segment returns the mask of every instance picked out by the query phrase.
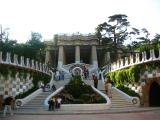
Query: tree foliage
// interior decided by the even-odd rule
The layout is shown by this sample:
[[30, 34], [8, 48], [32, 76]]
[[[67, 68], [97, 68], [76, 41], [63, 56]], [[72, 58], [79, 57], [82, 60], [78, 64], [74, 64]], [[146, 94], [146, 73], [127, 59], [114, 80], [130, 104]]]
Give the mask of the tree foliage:
[[127, 19], [127, 15], [121, 14], [116, 14], [114, 15], [107, 18], [109, 18], [108, 22], [104, 22], [104, 23], [98, 25], [96, 29], [96, 34], [99, 40], [102, 41], [102, 45], [106, 45], [104, 46], [108, 49], [106, 50], [111, 52], [111, 57], [112, 61], [115, 61], [119, 56], [119, 52], [126, 51], [126, 47], [124, 45], [124, 41], [128, 39], [129, 37], [129, 33], [128, 28], [130, 25], [129, 21]]
[[4, 53], [9, 52], [13, 53], [11, 54], [16, 54], [20, 56], [26, 56], [24, 57], [34, 59], [39, 61], [44, 62], [45, 56], [45, 47], [46, 47], [44, 43], [45, 42], [41, 42], [42, 38], [41, 34], [36, 32], [31, 32], [31, 36], [29, 40], [25, 43], [17, 43], [17, 41], [16, 40], [12, 40], [8, 38], [9, 39], [5, 39], [6, 34], [4, 31], [3, 34], [1, 34], [3, 37], [2, 41], [0, 41], [0, 51], [3, 51]]
[[113, 48], [118, 48], [120, 44], [121, 45], [122, 45], [124, 41], [125, 40], [127, 39], [127, 35], [128, 35], [127, 29], [129, 25], [129, 23], [127, 19], [127, 16], [122, 14], [115, 14], [117, 15], [110, 16], [108, 22], [105, 22], [101, 24], [100, 23], [96, 29], [96, 32], [99, 39], [107, 40], [105, 41], [108, 42], [112, 42], [112, 45], [115, 47]]

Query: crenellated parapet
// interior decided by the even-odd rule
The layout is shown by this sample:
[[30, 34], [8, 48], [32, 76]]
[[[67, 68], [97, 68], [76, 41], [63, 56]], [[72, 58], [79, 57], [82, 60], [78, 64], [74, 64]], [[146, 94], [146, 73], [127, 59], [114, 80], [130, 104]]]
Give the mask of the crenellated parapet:
[[[50, 74], [49, 71], [49, 69], [47, 65], [34, 60], [29, 58], [25, 58], [24, 56], [20, 56], [20, 61], [18, 61], [18, 55], [14, 54], [12, 59], [11, 57], [11, 53], [7, 52], [6, 54], [1, 51], [0, 52], [0, 64], [5, 64], [12, 65], [18, 67], [22, 68], [21, 67], [25, 69], [25, 68], [28, 69], [34, 70], [38, 72], [41, 72], [45, 74]], [[2, 57], [5, 56], [5, 58]], [[14, 61], [11, 61], [12, 60]]]
[[129, 57], [125, 57], [117, 60], [117, 61], [110, 64], [111, 65], [106, 65], [109, 67], [105, 67], [107, 68], [106, 71], [106, 72], [110, 72], [118, 70], [129, 67], [135, 65], [141, 64], [154, 61], [159, 61], [160, 59], [160, 49], [159, 49], [157, 54], [153, 48], [152, 50], [151, 50], [148, 52], [145, 51], [140, 53], [136, 53], [135, 55], [130, 55]]

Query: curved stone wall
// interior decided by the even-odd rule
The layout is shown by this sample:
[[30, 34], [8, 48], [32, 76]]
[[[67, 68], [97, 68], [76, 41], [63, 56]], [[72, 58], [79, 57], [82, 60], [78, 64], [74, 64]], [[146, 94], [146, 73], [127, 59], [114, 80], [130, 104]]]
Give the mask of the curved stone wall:
[[[33, 86], [33, 82], [32, 84], [33, 77], [31, 74], [36, 72], [38, 74], [42, 74], [51, 76], [48, 66], [45, 64], [39, 63], [38, 61], [32, 60], [28, 58], [24, 58], [23, 56], [18, 57], [17, 55], [11, 55], [11, 53], [6, 53], [6, 54], [0, 51], [0, 96], [1, 94], [4, 98], [10, 95], [15, 96], [32, 88]], [[8, 71], [6, 73], [2, 72], [4, 71]], [[20, 58], [19, 60], [17, 59]]]

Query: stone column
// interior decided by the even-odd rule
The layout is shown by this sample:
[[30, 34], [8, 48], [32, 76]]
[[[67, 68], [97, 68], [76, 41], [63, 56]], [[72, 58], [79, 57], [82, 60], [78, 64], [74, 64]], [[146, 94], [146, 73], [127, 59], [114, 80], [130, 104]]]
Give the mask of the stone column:
[[129, 65], [128, 64], [128, 57], [125, 57], [125, 66]]
[[24, 56], [21, 56], [21, 62], [20, 60], [21, 66], [24, 66]]
[[97, 65], [98, 67], [97, 56], [96, 46], [92, 46], [92, 52], [91, 50], [92, 54], [92, 63], [93, 65]]
[[39, 70], [39, 64], [37, 60], [36, 63], [36, 70]]
[[48, 50], [46, 51], [45, 62], [46, 64], [49, 63], [50, 59], [50, 51]]
[[63, 64], [64, 49], [63, 46], [59, 46], [58, 61], [58, 66], [62, 66]]
[[76, 50], [75, 55], [75, 63], [80, 63], [80, 46], [76, 46], [76, 48], [75, 52]]
[[139, 53], [136, 53], [136, 63], [139, 63]]
[[33, 58], [31, 61], [32, 65], [31, 63], [31, 68], [35, 69], [35, 66]]
[[27, 60], [27, 67], [30, 67], [30, 59], [29, 58], [25, 59]]
[[18, 55], [14, 54], [14, 64], [18, 65], [19, 64], [18, 61]]
[[6, 62], [9, 63], [11, 63], [11, 53], [7, 52]]

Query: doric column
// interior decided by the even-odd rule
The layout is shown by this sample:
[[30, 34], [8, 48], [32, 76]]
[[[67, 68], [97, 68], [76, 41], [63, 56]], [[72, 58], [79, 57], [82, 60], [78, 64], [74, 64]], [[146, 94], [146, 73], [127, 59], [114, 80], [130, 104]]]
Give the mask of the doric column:
[[63, 65], [63, 61], [64, 51], [63, 46], [59, 46], [58, 61], [58, 66], [62, 66]]
[[48, 50], [46, 51], [45, 62], [46, 64], [49, 63], [50, 59], [50, 51]]
[[92, 64], [94, 65], [98, 65], [97, 60], [97, 55], [96, 46], [92, 46], [92, 52], [91, 50], [92, 54]]
[[76, 46], [75, 59], [75, 63], [80, 63], [80, 46]]

